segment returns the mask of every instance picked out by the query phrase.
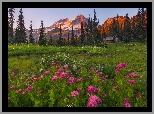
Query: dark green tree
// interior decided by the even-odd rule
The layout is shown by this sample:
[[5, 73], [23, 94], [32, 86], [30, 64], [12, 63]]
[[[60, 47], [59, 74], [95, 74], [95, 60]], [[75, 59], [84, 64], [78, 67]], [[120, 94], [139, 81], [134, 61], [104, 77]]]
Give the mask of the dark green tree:
[[39, 27], [41, 27], [40, 31], [40, 35], [38, 43], [40, 45], [47, 45], [47, 42], [44, 31], [44, 27], [43, 20], [41, 20], [41, 26]]
[[75, 43], [74, 33], [73, 26], [72, 24], [72, 33], [71, 44], [74, 45], [75, 45], [76, 41]]
[[69, 40], [70, 42], [69, 35], [69, 29], [68, 32], [68, 46], [69, 44]]
[[8, 14], [9, 12], [8, 21], [8, 41], [11, 43], [13, 43], [13, 24], [15, 19], [14, 18], [13, 12], [14, 13], [15, 13], [15, 9], [13, 8], [9, 8]]
[[128, 16], [128, 12], [126, 15], [126, 20], [125, 18], [123, 32], [124, 32], [123, 36], [124, 42], [130, 42], [131, 40], [131, 35], [132, 31], [131, 33], [131, 27], [130, 18]]
[[94, 16], [93, 21], [92, 25], [93, 23], [92, 30], [92, 31], [94, 46], [96, 42], [97, 43], [100, 39], [96, 36], [98, 36], [98, 29], [99, 19], [98, 22], [96, 22], [97, 20], [95, 9], [94, 10]]
[[83, 23], [81, 21], [81, 36], [80, 41], [81, 39], [80, 43], [81, 41], [81, 46], [85, 45], [84, 44], [84, 34]]
[[26, 29], [24, 23], [25, 25], [24, 21], [24, 18], [22, 10], [22, 7], [19, 12], [20, 12], [20, 15], [18, 16], [19, 18], [17, 22], [17, 26], [15, 36], [15, 43], [28, 43], [26, 32]]
[[31, 23], [29, 29], [30, 27], [29, 33], [30, 31], [29, 39], [29, 43], [30, 43], [34, 44], [35, 42], [33, 36], [33, 35], [32, 22], [31, 20], [30, 23]]

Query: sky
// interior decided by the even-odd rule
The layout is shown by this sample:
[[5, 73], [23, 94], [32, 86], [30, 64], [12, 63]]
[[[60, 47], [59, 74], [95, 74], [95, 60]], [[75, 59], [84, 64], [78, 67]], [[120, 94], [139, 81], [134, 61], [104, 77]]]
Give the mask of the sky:
[[[77, 15], [81, 14], [85, 17], [88, 18], [90, 13], [90, 17], [93, 18], [94, 13], [94, 9], [95, 9], [96, 13], [96, 16], [99, 20], [99, 24], [102, 25], [108, 18], [112, 18], [117, 16], [117, 13], [120, 16], [125, 16], [128, 12], [128, 16], [131, 17], [132, 17], [137, 14], [138, 10], [138, 8], [23, 8], [23, 12], [25, 24], [25, 26], [28, 30], [30, 26], [30, 20], [32, 20], [32, 23], [33, 29], [37, 29], [40, 28], [42, 18], [45, 27], [48, 27], [54, 24], [55, 22], [60, 20], [61, 19], [65, 19], [67, 18], [72, 19], [76, 17]], [[20, 8], [15, 8], [14, 19], [15, 17], [14, 29], [16, 26], [16, 22], [20, 13], [19, 12]]]

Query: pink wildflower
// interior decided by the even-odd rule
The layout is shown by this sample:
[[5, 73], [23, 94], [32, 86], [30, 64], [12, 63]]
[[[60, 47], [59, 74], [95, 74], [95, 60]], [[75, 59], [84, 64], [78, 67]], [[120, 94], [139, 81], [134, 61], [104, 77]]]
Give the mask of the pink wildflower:
[[125, 68], [126, 67], [126, 63], [123, 62], [121, 63], [116, 66], [118, 69]]
[[107, 79], [108, 77], [106, 74], [105, 78]]
[[119, 69], [116, 69], [115, 72], [117, 74], [119, 74]]
[[45, 71], [44, 75], [45, 74], [46, 75], [50, 74], [50, 71]]
[[23, 91], [22, 93], [23, 95], [26, 94], [27, 91]]
[[10, 97], [8, 97], [8, 100], [10, 100]]
[[104, 73], [100, 72], [98, 73], [101, 75]]
[[33, 86], [29, 86], [25, 89], [28, 91], [33, 90], [35, 88]]
[[92, 87], [94, 86], [89, 86], [88, 88], [88, 92], [97, 93], [98, 92], [98, 88]]
[[66, 65], [65, 63], [64, 68], [67, 69], [68, 67], [67, 63]]
[[18, 93], [22, 91], [22, 89], [20, 89], [15, 92]]
[[58, 76], [53, 76], [52, 79], [53, 83], [54, 82], [58, 80]]
[[129, 80], [130, 85], [131, 84], [135, 84], [135, 81], [133, 80]]
[[14, 89], [15, 87], [13, 84], [10, 88], [10, 89]]
[[90, 100], [87, 105], [87, 107], [98, 107], [97, 102], [94, 100]]
[[129, 75], [126, 75], [125, 78], [128, 79], [129, 77]]
[[98, 70], [97, 72], [96, 70], [95, 74], [99, 74]]
[[93, 70], [92, 66], [89, 70]]
[[60, 74], [60, 72], [54, 72], [55, 76], [56, 75]]
[[128, 103], [129, 101], [129, 99], [128, 98], [124, 98], [124, 103]]
[[92, 96], [90, 96], [89, 100], [92, 101], [94, 100], [95, 101], [98, 103], [101, 103], [102, 101], [98, 96], [94, 95]]
[[59, 68], [57, 72], [59, 72], [59, 73], [63, 72], [62, 69], [63, 68]]
[[108, 96], [104, 93], [101, 95], [104, 97]]
[[98, 79], [98, 82], [101, 82], [101, 79]]
[[133, 73], [132, 73], [128, 75], [132, 77], [134, 78], [137, 78], [138, 77], [137, 74]]
[[79, 95], [78, 91], [73, 91], [72, 93], [71, 91], [71, 96], [75, 98], [76, 97]]
[[82, 78], [78, 78], [77, 81], [77, 82], [81, 82], [83, 79]]
[[38, 79], [42, 79], [44, 77], [44, 73], [43, 75], [39, 76]]
[[63, 72], [60, 74], [60, 78], [65, 78], [69, 75], [68, 74]]
[[70, 77], [68, 80], [69, 85], [70, 84], [73, 84], [75, 80], [75, 78], [74, 77]]
[[141, 94], [137, 94], [137, 97], [141, 98]]
[[12, 76], [15, 76], [19, 73], [15, 71], [13, 73], [12, 71]]
[[124, 107], [130, 107], [132, 106], [128, 103], [124, 103]]
[[79, 88], [75, 89], [79, 92], [81, 91], [81, 88]]
[[102, 80], [105, 80], [105, 77], [103, 75]]
[[117, 86], [116, 85], [115, 90], [119, 90], [119, 87]]

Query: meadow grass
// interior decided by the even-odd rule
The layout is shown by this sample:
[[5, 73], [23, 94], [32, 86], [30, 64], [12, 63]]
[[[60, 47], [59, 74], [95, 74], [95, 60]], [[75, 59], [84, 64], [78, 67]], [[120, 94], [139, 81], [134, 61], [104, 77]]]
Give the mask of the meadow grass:
[[[135, 107], [142, 106], [146, 106], [147, 101], [146, 96], [147, 88], [147, 49], [146, 44], [134, 42], [132, 43], [114, 43], [108, 44], [107, 48], [91, 46], [78, 47], [68, 46], [59, 47], [51, 46], [24, 45], [9, 45], [8, 48], [8, 86], [9, 91], [8, 96], [9, 102], [9, 106], [25, 106], [32, 107], [36, 106], [49, 107], [63, 107], [70, 106], [77, 107], [75, 106], [92, 107], [96, 106], [111, 107], [119, 107], [124, 106], [128, 107], [130, 106]], [[121, 68], [116, 65], [121, 63], [125, 63], [126, 67]], [[119, 69], [119, 73], [115, 72]], [[136, 76], [137, 73], [137, 78], [133, 78]], [[127, 75], [130, 78], [126, 78]], [[133, 85], [133, 80], [135, 82]]]

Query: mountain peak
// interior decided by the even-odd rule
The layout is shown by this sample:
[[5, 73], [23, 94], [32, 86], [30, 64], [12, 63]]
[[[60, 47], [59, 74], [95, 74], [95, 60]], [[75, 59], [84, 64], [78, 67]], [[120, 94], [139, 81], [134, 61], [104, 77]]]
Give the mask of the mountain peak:
[[75, 19], [79, 19], [78, 18], [82, 20], [82, 22], [85, 18], [82, 14], [78, 14], [80, 15], [77, 15]]

